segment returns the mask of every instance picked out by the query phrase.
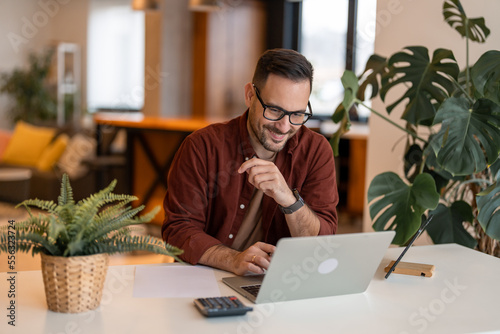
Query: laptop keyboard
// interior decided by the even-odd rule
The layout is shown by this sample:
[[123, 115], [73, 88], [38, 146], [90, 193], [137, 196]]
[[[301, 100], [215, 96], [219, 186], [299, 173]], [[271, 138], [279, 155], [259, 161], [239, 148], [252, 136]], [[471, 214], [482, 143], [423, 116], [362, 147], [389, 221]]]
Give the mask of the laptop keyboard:
[[243, 289], [252, 295], [256, 297], [257, 297], [257, 295], [261, 286], [261, 284], [256, 284], [258, 285], [253, 285], [241, 286], [242, 290]]

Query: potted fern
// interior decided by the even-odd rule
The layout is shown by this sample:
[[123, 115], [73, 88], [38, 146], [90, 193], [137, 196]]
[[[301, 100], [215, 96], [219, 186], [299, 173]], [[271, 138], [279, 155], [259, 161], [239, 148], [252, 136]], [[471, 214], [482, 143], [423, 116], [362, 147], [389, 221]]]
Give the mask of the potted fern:
[[[132, 235], [130, 226], [148, 222], [158, 213], [159, 207], [142, 217], [136, 216], [145, 206], [134, 208], [129, 204], [137, 197], [112, 193], [116, 183], [116, 179], [106, 188], [76, 203], [74, 199], [68, 176], [64, 174], [62, 179], [61, 190], [58, 203], [36, 199], [28, 199], [17, 206], [25, 206], [30, 216], [26, 221], [15, 224], [15, 246], [17, 251], [41, 254], [42, 271], [48, 308], [55, 312], [74, 313], [95, 309], [99, 306], [102, 294], [102, 290], [107, 270], [109, 254], [142, 250], [171, 256], [178, 260], [177, 256], [183, 251], [165, 243], [161, 239], [150, 236], [142, 236]], [[0, 232], [0, 252], [11, 252], [13, 239], [6, 227]], [[30, 209], [31, 205], [47, 212], [33, 215]]]
[[[395, 244], [404, 245], [415, 233], [428, 214], [435, 217], [427, 230], [434, 243], [458, 243], [496, 256], [500, 255], [500, 144], [500, 51], [491, 50], [484, 53], [473, 66], [469, 66], [469, 42], [483, 43], [490, 33], [483, 18], [468, 18], [459, 0], [446, 0], [443, 4], [443, 16], [445, 21], [465, 39], [467, 62], [462, 71], [451, 50], [437, 48], [430, 58], [428, 49], [422, 46], [409, 46], [387, 58], [374, 54], [368, 61], [364, 72], [359, 78], [349, 71], [344, 72], [342, 80], [345, 90], [344, 100], [332, 116], [333, 121], [342, 125], [332, 139], [332, 146], [337, 150], [339, 137], [349, 130], [349, 109], [361, 104], [406, 134], [406, 148], [404, 156], [404, 179], [394, 172], [386, 172], [378, 175], [372, 180], [368, 190], [369, 211], [375, 230], [391, 229], [396, 231]], [[401, 117], [407, 125], [400, 126], [383, 113], [369, 108], [364, 101], [378, 96], [385, 103], [388, 116], [399, 104], [405, 108]], [[404, 90], [403, 95], [394, 101], [389, 101], [388, 92], [394, 89], [394, 93]], [[371, 94], [366, 88], [371, 86]]]

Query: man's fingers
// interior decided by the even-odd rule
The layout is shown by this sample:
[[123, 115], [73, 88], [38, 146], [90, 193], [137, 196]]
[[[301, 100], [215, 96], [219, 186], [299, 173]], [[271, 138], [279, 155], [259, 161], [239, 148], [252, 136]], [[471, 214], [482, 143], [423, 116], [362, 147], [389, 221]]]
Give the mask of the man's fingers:
[[246, 161], [239, 167], [238, 171], [240, 174], [248, 171], [257, 166], [263, 166], [271, 164], [275, 165], [274, 164], [268, 161], [256, 158], [256, 157], [253, 158]]
[[258, 265], [260, 267], [267, 270], [270, 264], [270, 257], [266, 252], [266, 255], [264, 256], [256, 256], [252, 264]]
[[239, 167], [238, 171], [240, 174], [245, 172], [252, 168], [253, 167], [257, 165], [259, 159], [255, 158], [253, 158], [246, 161]]
[[247, 266], [247, 270], [253, 273], [259, 274], [263, 274], [268, 268], [270, 263], [268, 259], [266, 259], [267, 255], [265, 252], [263, 256], [258, 255], [254, 255], [252, 256], [250, 261], [248, 261]]
[[[254, 186], [258, 189], [267, 190], [274, 188], [279, 187], [281, 183], [281, 175], [275, 166], [258, 166], [251, 168], [248, 172], [248, 181]], [[265, 184], [269, 184], [266, 187]]]
[[276, 246], [262, 242], [257, 242], [242, 253], [241, 259], [246, 263], [241, 263], [245, 267], [248, 272], [259, 274], [263, 274], [269, 266], [271, 260], [271, 256], [274, 252]]
[[266, 269], [256, 264], [250, 263], [248, 266], [248, 271], [255, 274], [264, 274]]
[[254, 262], [256, 261], [260, 261], [258, 263], [265, 268], [269, 267], [269, 262], [271, 262], [271, 256], [273, 255], [274, 251], [276, 248], [276, 246], [271, 245], [264, 242], [258, 242], [253, 245], [260, 250], [255, 252], [256, 256], [254, 260]]
[[254, 244], [255, 247], [257, 247], [261, 250], [268, 254], [272, 254], [276, 248], [276, 246], [264, 242], [260, 242], [260, 241]]
[[258, 189], [264, 190], [261, 186], [267, 182], [272, 186], [276, 180], [276, 178], [271, 174], [263, 174], [253, 175], [253, 173], [250, 173], [248, 177], [248, 182]]

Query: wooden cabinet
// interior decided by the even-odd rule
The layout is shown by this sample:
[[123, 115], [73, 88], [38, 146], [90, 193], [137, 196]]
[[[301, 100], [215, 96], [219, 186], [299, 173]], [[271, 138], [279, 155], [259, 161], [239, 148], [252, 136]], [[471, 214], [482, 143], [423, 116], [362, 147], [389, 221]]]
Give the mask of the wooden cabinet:
[[251, 81], [256, 64], [261, 54], [265, 51], [266, 43], [266, 5], [264, 1], [249, 0], [249, 1], [226, 2], [220, 10], [207, 12], [193, 12], [193, 47], [192, 108], [192, 117], [206, 117], [229, 118], [239, 115], [246, 109], [244, 102], [244, 85]]

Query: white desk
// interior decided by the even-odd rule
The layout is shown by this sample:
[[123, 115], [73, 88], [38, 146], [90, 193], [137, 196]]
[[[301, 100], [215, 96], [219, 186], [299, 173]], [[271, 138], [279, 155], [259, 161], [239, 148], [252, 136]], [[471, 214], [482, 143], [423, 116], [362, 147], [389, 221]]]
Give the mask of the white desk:
[[[79, 314], [61, 314], [47, 311], [40, 271], [18, 272], [16, 328], [7, 325], [7, 273], [0, 273], [0, 333], [121, 333], [190, 333], [243, 334], [266, 333], [385, 333], [455, 333], [500, 332], [500, 259], [485, 255], [461, 246], [451, 244], [413, 247], [405, 256], [404, 261], [430, 263], [436, 266], [435, 276], [428, 278], [392, 274], [388, 280], [384, 279], [383, 268], [401, 252], [400, 248], [389, 249], [367, 291], [361, 294], [268, 304], [254, 305], [254, 311], [240, 317], [204, 318], [195, 308], [191, 298], [132, 298], [135, 266], [116, 266], [109, 269], [101, 305], [98, 310]], [[215, 275], [222, 295], [235, 294], [219, 280], [229, 273], [216, 270]]]

